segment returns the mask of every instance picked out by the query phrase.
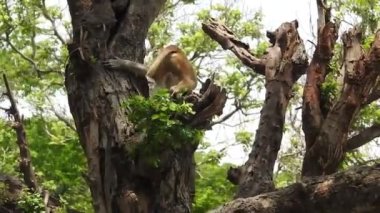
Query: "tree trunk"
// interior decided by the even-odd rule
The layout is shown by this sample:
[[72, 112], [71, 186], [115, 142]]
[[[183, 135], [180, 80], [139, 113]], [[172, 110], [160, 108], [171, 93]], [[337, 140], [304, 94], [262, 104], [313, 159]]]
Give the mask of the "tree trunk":
[[146, 79], [139, 79], [128, 74], [105, 69], [101, 62], [114, 56], [142, 62], [145, 54], [144, 44], [148, 29], [166, 0], [149, 0], [111, 1], [107, 0], [89, 1], [68, 0], [73, 26], [73, 41], [68, 46], [70, 54], [70, 62], [66, 69], [66, 79], [65, 83], [69, 100], [70, 109], [75, 121], [81, 144], [86, 154], [88, 165], [88, 174], [86, 178], [90, 187], [95, 212], [107, 213], [116, 212], [190, 212], [191, 203], [193, 194], [194, 167], [193, 158], [194, 146], [184, 147], [179, 153], [167, 152], [163, 154], [167, 159], [166, 168], [146, 168], [124, 151], [127, 139], [133, 135], [133, 125], [127, 120], [125, 109], [121, 108], [122, 102], [132, 95], [137, 93], [147, 96], [148, 89]]
[[[333, 56], [334, 46], [338, 37], [338, 25], [325, 18], [325, 9], [318, 3], [319, 20], [318, 18], [318, 42], [311, 62], [307, 70], [307, 77], [303, 97], [302, 120], [302, 126], [305, 134], [306, 152], [305, 160], [303, 162], [303, 175], [306, 176], [319, 175], [323, 173], [323, 168], [316, 163], [318, 161], [317, 157], [313, 155], [313, 150], [318, 146], [315, 146], [317, 138], [324, 140], [327, 138], [318, 137], [320, 133], [323, 123], [325, 120], [330, 109], [328, 101], [322, 98], [321, 91], [322, 83], [324, 82], [326, 77], [329, 72], [329, 64]], [[339, 135], [338, 139], [342, 138], [341, 131], [336, 132], [335, 128], [332, 133]], [[329, 125], [330, 130], [335, 127], [339, 128], [338, 124], [333, 125]]]
[[317, 178], [311, 178], [301, 183], [297, 183], [282, 189], [272, 192], [263, 194], [253, 197], [242, 199], [237, 199], [226, 204], [212, 213], [228, 213], [232, 212], [247, 213], [320, 213], [344, 213], [348, 212], [355, 213], [371, 213], [380, 212], [380, 164], [371, 167], [365, 166], [328, 176]]
[[[134, 131], [133, 125], [127, 118], [126, 110], [120, 105], [132, 95], [138, 94], [148, 97], [148, 86], [146, 78], [137, 78], [136, 76], [106, 69], [101, 62], [115, 56], [135, 61], [142, 62], [145, 54], [145, 39], [150, 25], [158, 14], [160, 9], [164, 4], [166, 0], [94, 1], [84, 1], [68, 0], [69, 6], [72, 18], [73, 32], [73, 42], [68, 47], [70, 54], [70, 60], [65, 73], [65, 83], [69, 100], [70, 109], [75, 121], [77, 131], [88, 162], [88, 173], [86, 179], [90, 187], [95, 212], [107, 213], [120, 212], [190, 212], [194, 194], [195, 163], [193, 157], [198, 144], [193, 141], [180, 141], [181, 147], [175, 150], [169, 147], [161, 147], [163, 150], [156, 150], [158, 156], [159, 166], [149, 165], [144, 159], [152, 156], [145, 156], [136, 149], [132, 155], [128, 150], [130, 145], [139, 142]], [[200, 90], [200, 94], [191, 94], [185, 97], [186, 101], [193, 104], [194, 115], [181, 118], [183, 122], [193, 128], [204, 129], [210, 128], [210, 122], [214, 115], [220, 115], [227, 99], [226, 91], [207, 80]]]
[[259, 125], [249, 158], [245, 164], [239, 168], [230, 169], [228, 177], [231, 182], [239, 185], [236, 197], [249, 197], [274, 190], [273, 175], [273, 170], [282, 139], [286, 111], [289, 101], [292, 96], [292, 87], [301, 75], [305, 73], [307, 64], [307, 57], [304, 48], [303, 42], [300, 38], [297, 31], [298, 25], [297, 21], [283, 23], [275, 32], [267, 32], [267, 36], [273, 46], [268, 48], [268, 52], [262, 59], [258, 59], [252, 55], [248, 49], [249, 47], [233, 35], [232, 31], [222, 24], [212, 19], [207, 23], [203, 24], [204, 31], [224, 48], [232, 51], [241, 59], [243, 63], [252, 68], [259, 74], [265, 74], [266, 84], [266, 95], [264, 105], [261, 112], [260, 121]]

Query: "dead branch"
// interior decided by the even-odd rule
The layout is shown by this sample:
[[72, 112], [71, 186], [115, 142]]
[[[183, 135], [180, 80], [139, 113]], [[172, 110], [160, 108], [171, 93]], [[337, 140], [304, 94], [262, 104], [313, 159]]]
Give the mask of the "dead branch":
[[16, 103], [5, 74], [3, 74], [3, 78], [6, 88], [6, 92], [5, 94], [8, 98], [10, 102], [11, 106], [7, 112], [13, 117], [14, 122], [12, 128], [16, 131], [17, 137], [17, 143], [19, 147], [20, 153], [20, 161], [19, 165], [21, 173], [23, 174], [23, 178], [26, 185], [31, 191], [36, 191], [38, 186], [37, 181], [34, 170], [32, 164], [26, 136], [25, 131], [23, 124], [23, 118], [21, 117], [16, 105]]
[[188, 118], [183, 118], [183, 122], [191, 124], [189, 125], [196, 128], [205, 129], [209, 129], [213, 126], [212, 120], [215, 115], [220, 115], [223, 113], [223, 109], [226, 102], [227, 98], [226, 90], [212, 83], [211, 79], [207, 79], [200, 90], [200, 94], [193, 93], [185, 97], [186, 101], [193, 104], [193, 109], [196, 113], [194, 115]]
[[[50, 196], [46, 190], [41, 193], [40, 188], [38, 187], [37, 180], [34, 169], [33, 168], [29, 149], [24, 126], [23, 123], [23, 118], [20, 114], [17, 107], [16, 102], [10, 87], [9, 83], [5, 74], [3, 74], [3, 80], [5, 85], [6, 91], [4, 94], [9, 100], [10, 104], [10, 108], [4, 109], [13, 120], [12, 128], [15, 130], [17, 138], [17, 144], [19, 148], [20, 154], [20, 160], [19, 165], [20, 171], [23, 176], [23, 179], [26, 186], [31, 192], [37, 192], [42, 194], [41, 195], [44, 199], [45, 209], [50, 209], [46, 212], [51, 212], [50, 210], [56, 208], [56, 207], [61, 205], [59, 200], [55, 197]], [[16, 208], [17, 199], [19, 199], [20, 191], [22, 187], [21, 185], [16, 187], [17, 191], [11, 190], [18, 181], [17, 179], [9, 176], [2, 176], [0, 173], [0, 182], [4, 182], [4, 183], [9, 185], [10, 192], [12, 193], [16, 200], [15, 202], [10, 202], [10, 209]], [[5, 212], [7, 210], [6, 206], [0, 204], [0, 213], [3, 207]]]
[[249, 50], [248, 44], [244, 43], [237, 38], [230, 29], [223, 24], [216, 20], [212, 18], [205, 23], [202, 23], [202, 28], [205, 33], [209, 35], [212, 39], [216, 41], [221, 45], [223, 49], [227, 49], [231, 51], [241, 60], [243, 64], [249, 67], [259, 74], [265, 75], [265, 61], [262, 59], [256, 58]]

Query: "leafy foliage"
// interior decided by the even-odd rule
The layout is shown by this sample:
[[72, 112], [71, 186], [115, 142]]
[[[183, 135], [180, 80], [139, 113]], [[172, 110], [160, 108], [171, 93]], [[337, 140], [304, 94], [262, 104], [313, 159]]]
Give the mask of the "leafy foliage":
[[222, 157], [219, 152], [211, 151], [206, 153], [202, 152], [197, 152], [195, 156], [196, 161], [197, 165], [197, 173], [195, 185], [196, 185], [196, 195], [195, 200], [193, 206], [193, 213], [202, 213], [215, 208], [224, 203], [232, 198], [235, 191], [236, 187], [227, 180], [226, 177], [227, 172], [231, 164], [220, 164], [220, 158]]
[[42, 198], [39, 193], [32, 193], [25, 190], [23, 192], [22, 190], [20, 201], [19, 199], [18, 204], [19, 208], [26, 212], [42, 212], [44, 211], [44, 207]]
[[5, 183], [1, 183], [0, 181], [0, 205], [4, 204], [10, 201], [13, 201], [17, 198], [13, 198], [11, 193], [9, 193], [9, 188]]
[[243, 131], [239, 131], [235, 132], [235, 139], [237, 143], [242, 144], [245, 151], [247, 152], [250, 146], [251, 141], [253, 141], [253, 133], [247, 131], [241, 130]]
[[136, 148], [143, 152], [145, 156], [156, 156], [163, 149], [172, 149], [174, 150], [180, 148], [183, 143], [191, 143], [198, 144], [203, 135], [203, 132], [199, 130], [192, 128], [181, 122], [180, 118], [193, 114], [191, 105], [182, 101], [174, 102], [170, 96], [168, 90], [162, 89], [147, 99], [141, 96], [134, 96], [128, 99], [125, 103], [128, 112], [127, 115], [131, 122], [135, 124], [137, 134], [141, 134], [145, 135], [143, 143], [138, 144]]
[[1, 154], [0, 163], [0, 171], [1, 171], [6, 174], [11, 175], [17, 176], [18, 174], [16, 170], [17, 165], [16, 163], [18, 160], [19, 155], [18, 154], [15, 140], [14, 133], [7, 122], [4, 120], [0, 119], [0, 150]]
[[367, 34], [369, 33], [372, 34], [376, 31], [379, 26], [380, 9], [380, 5], [378, 1], [376, 0], [340, 0], [338, 1], [333, 1], [333, 5], [334, 3], [338, 9], [338, 17], [341, 18], [348, 18], [344, 16], [348, 14], [353, 14], [360, 18], [361, 26], [363, 30], [364, 28], [364, 33]]
[[[85, 160], [75, 132], [70, 129], [61, 122], [50, 118], [34, 117], [25, 120], [26, 133], [31, 153], [33, 166], [34, 166], [40, 183], [54, 195], [60, 197], [61, 201], [72, 208], [88, 212], [91, 208], [89, 191], [81, 174], [85, 172]], [[18, 148], [16, 144], [15, 133], [10, 127], [8, 123], [0, 119], [0, 150], [6, 155], [1, 155], [0, 167], [0, 171], [18, 176]], [[36, 201], [32, 196], [30, 201]], [[29, 198], [29, 194], [24, 198]], [[27, 199], [25, 202], [29, 202]]]

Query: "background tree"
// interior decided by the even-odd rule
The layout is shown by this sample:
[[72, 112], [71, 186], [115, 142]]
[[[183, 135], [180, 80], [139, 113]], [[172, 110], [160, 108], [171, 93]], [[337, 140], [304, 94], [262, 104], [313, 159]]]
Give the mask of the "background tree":
[[[362, 50], [361, 45], [363, 32], [357, 26], [342, 34], [343, 48], [342, 67], [344, 76], [339, 97], [334, 101], [324, 96], [322, 87], [327, 75], [333, 70], [329, 67], [338, 33], [338, 24], [331, 21], [331, 8], [326, 6], [326, 1], [317, 1], [318, 11], [318, 35], [316, 47], [310, 64], [306, 67], [303, 58], [300, 54], [304, 53], [303, 45], [297, 34], [298, 23], [296, 21], [283, 23], [275, 32], [268, 31], [267, 36], [272, 44], [264, 58], [258, 59], [248, 53], [247, 46], [240, 43], [232, 33], [219, 23], [212, 20], [204, 25], [204, 30], [225, 49], [230, 49], [247, 65], [253, 68], [256, 72], [265, 74], [267, 91], [266, 98], [261, 114], [260, 123], [248, 161], [243, 166], [229, 170], [229, 179], [240, 187], [236, 197], [250, 197], [267, 192], [273, 191], [274, 187], [272, 172], [282, 138], [282, 133], [285, 117], [285, 110], [291, 97], [290, 90], [296, 80], [306, 71], [306, 82], [303, 95], [302, 119], [303, 131], [305, 135], [306, 151], [303, 163], [302, 175], [305, 180], [310, 177], [327, 175], [336, 172], [343, 160], [345, 152], [350, 150], [352, 140], [348, 137], [351, 125], [360, 109], [380, 98], [371, 99], [374, 91], [377, 95], [377, 84], [379, 76], [378, 64], [379, 60], [378, 49], [380, 30], [376, 33], [370, 48], [366, 52]], [[287, 200], [289, 195], [286, 190], [270, 194], [275, 204], [264, 207], [262, 203], [267, 198], [237, 200], [222, 208], [219, 212], [228, 212], [242, 210], [247, 211], [260, 210], [260, 212], [287, 211], [315, 211], [317, 203], [322, 202], [315, 197], [308, 197], [308, 193], [319, 193], [317, 189], [295, 185], [294, 190], [300, 193], [292, 192], [294, 196], [291, 201]], [[360, 134], [367, 134], [362, 132], [352, 138], [360, 137], [360, 146], [378, 136], [376, 125], [371, 128], [369, 137], [362, 138]], [[358, 203], [347, 206], [330, 206], [329, 211], [338, 212], [349, 211], [364, 204]], [[372, 188], [362, 188], [359, 197], [363, 196], [362, 200], [367, 200], [371, 203], [378, 199], [364, 198], [366, 193]], [[364, 169], [371, 171], [370, 177], [379, 175], [375, 167]], [[351, 181], [342, 181], [338, 175], [335, 179], [336, 185], [341, 181], [348, 185]], [[337, 197], [328, 194], [325, 201]], [[375, 211], [380, 207], [375, 204], [370, 211]], [[326, 188], [330, 194], [335, 186]], [[294, 202], [291, 206], [287, 206], [285, 202]], [[370, 181], [376, 187], [376, 181]], [[366, 175], [360, 178], [366, 179]]]

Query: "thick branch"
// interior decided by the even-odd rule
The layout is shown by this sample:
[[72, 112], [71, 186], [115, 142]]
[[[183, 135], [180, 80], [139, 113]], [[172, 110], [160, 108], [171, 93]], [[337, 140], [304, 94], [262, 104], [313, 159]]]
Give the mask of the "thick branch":
[[251, 68], [256, 72], [263, 75], [265, 74], [265, 62], [261, 59], [256, 58], [249, 50], [248, 44], [244, 43], [237, 38], [230, 29], [221, 23], [216, 20], [211, 18], [206, 23], [202, 23], [202, 28], [205, 33], [209, 35], [212, 39], [216, 41], [221, 45], [223, 49], [227, 49], [232, 51], [242, 62], [245, 65]]
[[266, 81], [266, 95], [264, 105], [261, 113], [259, 125], [249, 158], [245, 164], [239, 168], [232, 169], [229, 173], [229, 180], [235, 184], [239, 185], [236, 197], [247, 197], [270, 191], [274, 189], [273, 178], [273, 169], [281, 143], [285, 118], [285, 114], [291, 95], [292, 87], [301, 75], [304, 74], [308, 63], [304, 48], [303, 42], [300, 38], [297, 31], [298, 25], [297, 20], [282, 23], [274, 32], [266, 32], [268, 37], [273, 46], [268, 49], [268, 53], [264, 56], [265, 60], [257, 59], [250, 54], [248, 50], [248, 46], [238, 40], [229, 29], [214, 20], [207, 24], [203, 24], [204, 31], [221, 44], [224, 49], [231, 49], [246, 65], [250, 66], [261, 73], [264, 72]]
[[[141, 46], [145, 46], [145, 37], [141, 38], [126, 36], [123, 34], [126, 32], [132, 32], [134, 33], [129, 33], [130, 35], [138, 33], [139, 34], [146, 34], [150, 26], [159, 13], [161, 9], [165, 4], [166, 0], [151, 0], [139, 1], [133, 0], [135, 1], [115, 1], [112, 6], [117, 22], [111, 31], [115, 32], [115, 36], [111, 34], [108, 40], [108, 44], [111, 52], [116, 53], [126, 53], [125, 46], [129, 46], [130, 42], [141, 42]], [[139, 53], [145, 54], [145, 48], [141, 49], [135, 49], [132, 51], [136, 51]], [[121, 8], [116, 2], [126, 2]], [[141, 62], [143, 58], [139, 58], [136, 60]], [[133, 57], [128, 59], [134, 59]]]
[[[327, 22], [324, 26], [319, 26], [318, 33], [318, 39], [317, 46], [310, 64], [307, 71], [307, 77], [303, 97], [302, 117], [303, 125], [302, 127], [305, 134], [306, 148], [311, 147], [314, 142], [319, 131], [321, 127], [323, 119], [326, 115], [323, 115], [321, 108], [324, 103], [321, 103], [321, 86], [324, 81], [327, 74], [328, 65], [333, 55], [333, 51], [336, 40], [338, 36], [338, 28], [335, 24], [331, 22]], [[321, 9], [319, 6], [319, 10]]]
[[349, 151], [360, 147], [366, 144], [374, 139], [378, 137], [380, 137], [380, 124], [375, 124], [370, 127], [363, 130], [358, 134], [350, 138], [347, 142], [346, 151]]
[[369, 212], [380, 212], [380, 164], [371, 167], [365, 166], [328, 176], [308, 180], [303, 183], [298, 183], [274, 192], [264, 194], [253, 197], [242, 199], [237, 199], [226, 204], [222, 207], [214, 211], [214, 213], [246, 212], [263, 213], [303, 212], [313, 213], [326, 212], [324, 213]]
[[223, 109], [227, 99], [226, 90], [212, 83], [211, 79], [207, 79], [205, 83], [203, 84], [199, 95], [194, 93], [189, 96], [185, 97], [186, 101], [193, 104], [193, 109], [195, 112], [195, 114], [189, 118], [183, 120], [185, 123], [189, 123], [192, 127], [196, 128], [205, 129], [209, 129], [213, 126], [212, 120], [215, 115], [220, 115], [223, 113]]
[[76, 129], [74, 123], [73, 125], [73, 121], [68, 118], [67, 118], [55, 109], [54, 105], [48, 96], [47, 99], [48, 101], [51, 106], [50, 108], [56, 117], [61, 121], [68, 127], [75, 132], [76, 132]]
[[3, 78], [6, 88], [6, 93], [5, 93], [9, 100], [11, 104], [10, 108], [7, 112], [12, 116], [14, 120], [14, 124], [11, 126], [15, 129], [17, 136], [17, 143], [19, 147], [20, 153], [20, 161], [19, 165], [21, 173], [23, 174], [23, 178], [26, 185], [31, 191], [37, 190], [37, 182], [31, 161], [30, 151], [29, 153], [28, 145], [22, 119], [16, 105], [16, 103], [5, 74], [4, 73]]
[[326, 5], [326, 0], [316, 0], [318, 12], [318, 21], [317, 19], [318, 28], [322, 28], [326, 23], [330, 22], [331, 14], [331, 8]]

